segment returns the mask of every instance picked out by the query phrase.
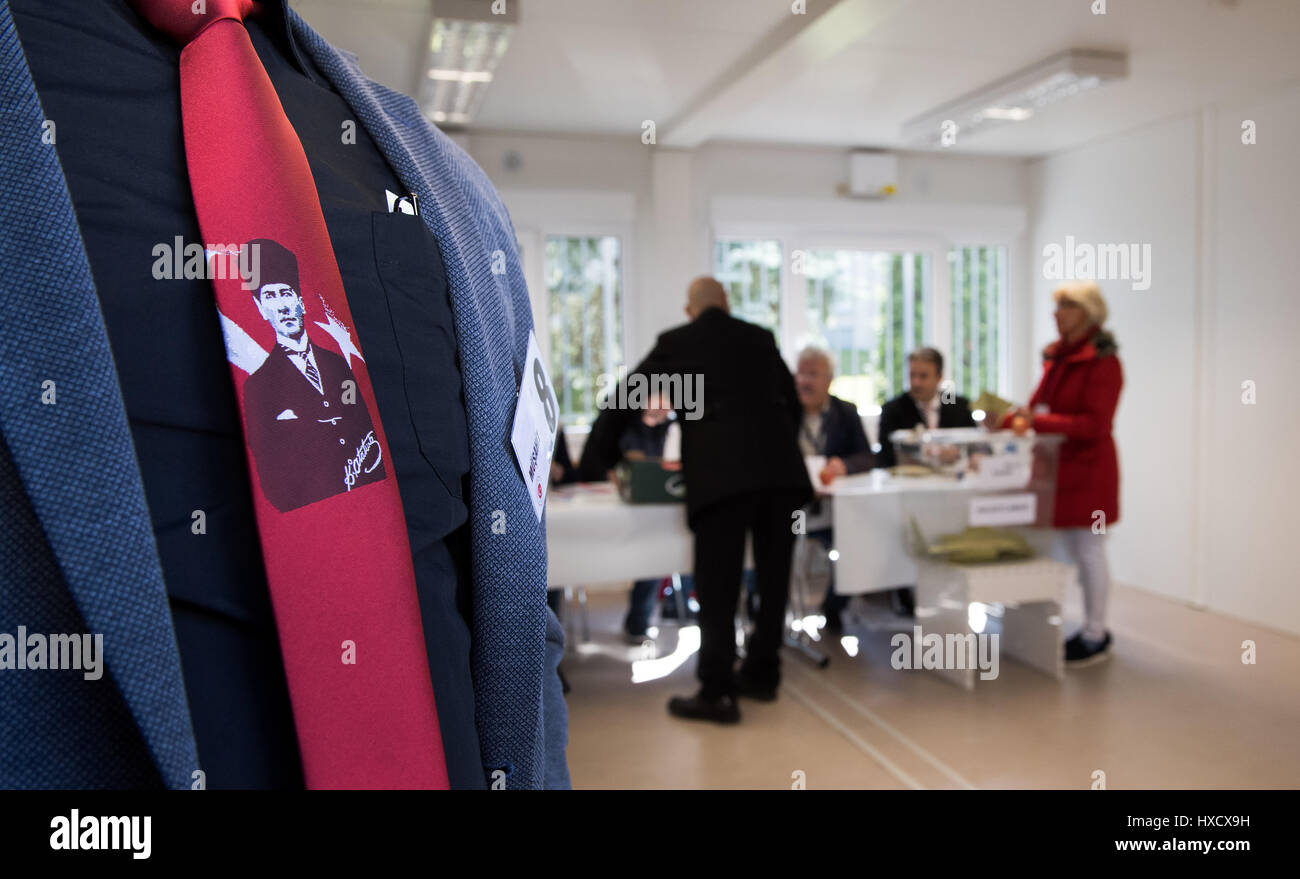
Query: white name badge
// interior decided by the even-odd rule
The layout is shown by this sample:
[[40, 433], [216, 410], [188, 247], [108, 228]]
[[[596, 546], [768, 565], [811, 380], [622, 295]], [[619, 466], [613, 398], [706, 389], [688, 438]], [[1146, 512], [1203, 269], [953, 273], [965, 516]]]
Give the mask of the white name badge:
[[558, 402], [541, 358], [535, 335], [530, 330], [526, 361], [518, 396], [511, 434], [511, 442], [532, 504], [539, 521], [543, 515], [558, 424]]

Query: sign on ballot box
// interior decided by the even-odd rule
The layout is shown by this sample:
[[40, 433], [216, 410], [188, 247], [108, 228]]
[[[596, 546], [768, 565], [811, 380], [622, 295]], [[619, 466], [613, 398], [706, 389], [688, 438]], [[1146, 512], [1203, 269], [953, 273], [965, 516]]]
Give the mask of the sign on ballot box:
[[971, 527], [996, 527], [1014, 525], [1033, 525], [1037, 517], [1037, 495], [1031, 492], [977, 497], [970, 500], [969, 523]]

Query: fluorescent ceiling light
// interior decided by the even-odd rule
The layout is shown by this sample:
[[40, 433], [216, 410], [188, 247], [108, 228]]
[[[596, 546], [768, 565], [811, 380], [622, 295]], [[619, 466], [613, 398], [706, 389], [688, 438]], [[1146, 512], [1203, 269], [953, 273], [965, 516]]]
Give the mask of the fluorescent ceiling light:
[[1026, 107], [988, 107], [978, 113], [982, 119], [1006, 121], [1023, 121], [1033, 116], [1033, 109]]
[[1092, 90], [1108, 82], [1126, 77], [1128, 70], [1127, 55], [1123, 53], [1076, 50], [1069, 50], [1010, 75], [911, 120], [903, 126], [902, 138], [909, 144], [929, 146], [949, 145], [944, 137], [947, 132], [959, 139], [1004, 123], [1025, 121], [1061, 102]]
[[485, 71], [478, 72], [441, 69], [429, 69], [428, 74], [429, 79], [467, 83], [476, 82], [489, 82], [493, 80], [493, 73]]
[[491, 0], [439, 0], [434, 4], [435, 16], [429, 40], [429, 53], [426, 65], [427, 73], [420, 87], [419, 102], [426, 115], [435, 123], [458, 126], [470, 123], [479, 110], [518, 20], [518, 0], [505, 4], [506, 14], [493, 14]]

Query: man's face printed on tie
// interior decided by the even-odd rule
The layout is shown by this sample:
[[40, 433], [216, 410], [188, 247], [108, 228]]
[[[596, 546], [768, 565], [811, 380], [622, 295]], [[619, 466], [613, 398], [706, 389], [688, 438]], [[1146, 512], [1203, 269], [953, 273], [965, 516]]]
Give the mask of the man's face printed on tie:
[[262, 315], [271, 325], [278, 336], [285, 337], [296, 342], [301, 339], [304, 328], [305, 307], [297, 291], [287, 284], [281, 283], [264, 284], [255, 296], [255, 300]]

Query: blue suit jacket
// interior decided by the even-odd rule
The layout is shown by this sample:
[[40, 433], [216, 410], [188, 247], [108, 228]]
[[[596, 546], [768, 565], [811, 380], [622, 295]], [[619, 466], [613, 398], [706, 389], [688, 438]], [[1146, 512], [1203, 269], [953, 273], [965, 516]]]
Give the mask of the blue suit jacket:
[[[86, 681], [80, 671], [0, 670], [0, 787], [192, 787], [198, 760], [168, 603], [136, 459], [98, 298], [55, 147], [43, 141], [43, 114], [6, 0], [0, 2], [0, 380], [0, 633], [101, 633], [107, 670], [99, 681]], [[477, 164], [424, 118], [413, 100], [364, 78], [354, 57], [331, 46], [289, 10], [295, 37], [355, 112], [405, 186], [418, 194], [424, 220], [437, 239], [447, 270], [461, 359], [471, 452], [472, 658], [478, 729], [486, 777], [514, 788], [567, 787], [567, 719], [556, 670], [563, 632], [547, 609], [545, 539], [509, 450], [508, 436], [532, 320], [512, 226], [498, 195]], [[492, 273], [493, 254], [505, 253], [506, 273]], [[505, 533], [493, 534], [494, 511], [505, 512]]]

